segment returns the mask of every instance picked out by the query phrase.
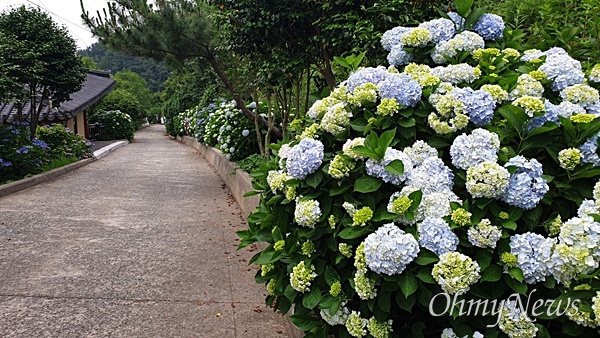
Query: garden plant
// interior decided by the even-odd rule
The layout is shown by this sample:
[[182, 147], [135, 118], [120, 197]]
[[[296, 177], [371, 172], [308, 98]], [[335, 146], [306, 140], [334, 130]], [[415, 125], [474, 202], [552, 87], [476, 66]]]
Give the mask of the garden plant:
[[257, 242], [267, 242], [265, 249], [255, 255], [250, 263], [261, 265], [255, 279], [268, 287], [267, 304], [284, 314], [293, 310], [290, 320], [310, 337], [532, 337], [595, 336], [600, 322], [600, 210], [600, 158], [597, 151], [600, 128], [600, 65], [584, 72], [580, 63], [562, 49], [519, 50], [520, 31], [507, 29], [502, 18], [471, 6], [473, 1], [455, 1], [456, 11], [412, 27], [396, 27], [382, 34], [381, 43], [391, 65], [358, 69], [326, 97], [314, 103], [303, 120], [291, 124], [303, 126], [294, 137], [273, 146], [277, 156], [253, 173], [255, 192], [261, 196], [259, 208], [248, 217], [249, 229], [239, 232], [241, 248]]
[[100, 111], [90, 117], [90, 123], [99, 123], [104, 124], [105, 128], [98, 138], [100, 140], [105, 140], [126, 139], [130, 141], [134, 138], [135, 125], [133, 120], [130, 115], [115, 109], [114, 111]]

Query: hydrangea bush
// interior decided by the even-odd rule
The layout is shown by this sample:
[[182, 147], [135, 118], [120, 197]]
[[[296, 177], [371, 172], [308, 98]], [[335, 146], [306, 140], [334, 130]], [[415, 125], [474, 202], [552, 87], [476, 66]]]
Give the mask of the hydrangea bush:
[[201, 143], [218, 149], [230, 160], [234, 161], [242, 159], [252, 154], [257, 152], [257, 146], [256, 137], [250, 132], [254, 130], [254, 125], [237, 107], [235, 101], [228, 101], [220, 99], [204, 107], [197, 106], [175, 116], [174, 125], [179, 134], [195, 137]]
[[[278, 155], [253, 173], [255, 193], [262, 195], [258, 209], [248, 217], [249, 229], [239, 232], [242, 247], [258, 241], [269, 244], [250, 261], [261, 266], [255, 280], [267, 285], [267, 303], [285, 314], [293, 308], [292, 321], [310, 337], [503, 337], [594, 336], [600, 321], [600, 219], [597, 214], [600, 203], [598, 139], [600, 129], [599, 66], [586, 75], [579, 62], [560, 49], [518, 51], [517, 33], [507, 30], [502, 19], [457, 1], [457, 11], [415, 27], [398, 27], [382, 34], [382, 46], [389, 51], [389, 67], [360, 68], [328, 96], [314, 103], [307, 114], [306, 128], [288, 141], [275, 146]], [[494, 301], [497, 307], [484, 313], [465, 309], [475, 301]], [[543, 303], [532, 316], [531, 304]], [[565, 302], [576, 300], [567, 310]]]
[[0, 125], [0, 183], [16, 180], [20, 179], [28, 175], [40, 173], [43, 165], [49, 162], [50, 156], [50, 147], [43, 141], [37, 138], [31, 140], [29, 124], [26, 122], [21, 123], [17, 122], [9, 125]]
[[126, 139], [130, 141], [134, 138], [135, 125], [130, 115], [129, 115], [118, 110], [112, 111], [101, 111], [90, 117], [90, 123], [99, 123], [104, 124], [103, 132], [98, 135], [97, 140], [105, 140]]

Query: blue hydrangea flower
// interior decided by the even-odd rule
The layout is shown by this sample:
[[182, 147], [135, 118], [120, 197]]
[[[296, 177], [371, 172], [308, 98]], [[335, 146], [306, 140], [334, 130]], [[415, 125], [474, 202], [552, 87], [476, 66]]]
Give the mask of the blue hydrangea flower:
[[551, 264], [552, 249], [556, 242], [554, 238], [546, 238], [538, 234], [528, 232], [523, 234], [519, 234], [511, 236], [510, 241], [511, 253], [517, 256], [517, 265], [523, 272], [526, 283], [533, 284], [544, 280], [550, 274], [549, 267]]
[[422, 90], [418, 82], [414, 80], [409, 76], [404, 74], [390, 74], [386, 79], [379, 84], [379, 93], [382, 99], [388, 98], [390, 99], [394, 99], [400, 104], [404, 106], [411, 107], [415, 106], [419, 101], [422, 94]]
[[322, 163], [324, 155], [324, 145], [320, 141], [310, 138], [306, 138], [301, 140], [298, 144], [292, 147], [287, 154], [287, 160], [286, 164], [289, 176], [299, 179], [303, 179], [308, 175], [314, 173], [319, 168]]
[[401, 39], [403, 34], [409, 32], [413, 28], [399, 26], [391, 29], [383, 33], [381, 40], [382, 47], [387, 51], [391, 51], [393, 47], [397, 45], [401, 45]]
[[412, 170], [409, 178], [406, 183], [410, 186], [422, 191], [425, 194], [430, 194], [436, 192], [452, 189], [453, 185], [454, 174], [450, 168], [446, 166], [442, 159], [435, 157], [431, 157], [426, 159]]
[[365, 239], [364, 244], [364, 249], [366, 262], [370, 269], [375, 272], [381, 274], [393, 275], [402, 273], [408, 264], [410, 264], [416, 257], [420, 250], [417, 240], [410, 234], [406, 233], [392, 223], [388, 223], [379, 228]]
[[497, 40], [503, 37], [503, 32], [505, 28], [505, 24], [503, 20], [500, 16], [493, 14], [488, 14], [486, 13], [481, 16], [477, 22], [473, 25], [473, 29], [486, 40]]
[[529, 120], [527, 127], [527, 131], [529, 132], [537, 128], [543, 126], [547, 122], [554, 122], [560, 125], [559, 116], [564, 116], [565, 112], [558, 106], [553, 104], [547, 100], [545, 102], [545, 111], [544, 115], [540, 116], [535, 116]]
[[454, 22], [448, 19], [444, 18], [440, 18], [421, 23], [418, 27], [426, 29], [430, 31], [433, 36], [432, 41], [437, 44], [443, 41], [448, 41], [454, 36], [456, 32]]
[[36, 138], [36, 139], [33, 140], [32, 143], [34, 146], [41, 147], [43, 149], [50, 149], [50, 148], [45, 141], [40, 140]]
[[600, 158], [597, 153], [598, 145], [598, 138], [600, 135], [600, 133], [591, 137], [582, 145], [581, 145], [579, 149], [581, 153], [581, 161], [584, 163], [590, 163], [594, 166], [600, 166]]
[[567, 52], [563, 49], [558, 47], [554, 47], [542, 54], [547, 56], [545, 63], [540, 66], [538, 70], [543, 71], [547, 78], [553, 81], [551, 88], [554, 91], [560, 91], [572, 85], [583, 83], [585, 76], [581, 69], [581, 63], [569, 56]]
[[[381, 178], [385, 182], [391, 183], [395, 185], [399, 185], [403, 182], [410, 176], [411, 170], [413, 167], [411, 160], [404, 152], [388, 147], [382, 160], [383, 161], [377, 161], [373, 159], [368, 159], [365, 165], [367, 175]], [[392, 174], [385, 169], [385, 166], [394, 160], [398, 160], [402, 161], [404, 168], [404, 173], [400, 175]]]
[[419, 244], [423, 247], [435, 253], [439, 256], [448, 252], [455, 251], [459, 242], [457, 235], [453, 233], [447, 222], [440, 218], [425, 218], [418, 228], [419, 232]]
[[453, 90], [454, 98], [462, 102], [464, 113], [469, 116], [469, 120], [477, 126], [481, 126], [490, 123], [493, 117], [496, 105], [496, 101], [489, 92], [481, 90], [474, 90], [468, 87], [466, 88], [458, 88]]
[[549, 190], [549, 187], [546, 181], [542, 176], [542, 165], [535, 159], [528, 160], [521, 156], [517, 156], [510, 159], [505, 165], [507, 168], [512, 166], [518, 168], [509, 179], [508, 186], [505, 192], [501, 197], [503, 201], [510, 205], [519, 207], [526, 210], [534, 208]]
[[371, 67], [360, 69], [350, 75], [346, 83], [346, 87], [348, 92], [353, 93], [355, 88], [359, 86], [363, 85], [367, 83], [372, 83], [377, 85], [388, 77], [389, 73], [388, 73], [386, 68], [380, 66], [376, 68]]
[[464, 30], [465, 19], [455, 12], [448, 12], [447, 14], [453, 22], [455, 24], [456, 30], [460, 31]]
[[391, 50], [387, 57], [388, 62], [392, 65], [397, 66], [402, 66], [406, 65], [411, 62], [413, 58], [411, 54], [405, 51], [402, 45], [395, 45]]
[[498, 135], [483, 129], [479, 128], [472, 131], [470, 135], [464, 134], [464, 133], [455, 138], [450, 149], [450, 154], [452, 159], [452, 163], [455, 167], [466, 170], [478, 164], [486, 161], [495, 162], [497, 161], [497, 152], [500, 147], [500, 143]]

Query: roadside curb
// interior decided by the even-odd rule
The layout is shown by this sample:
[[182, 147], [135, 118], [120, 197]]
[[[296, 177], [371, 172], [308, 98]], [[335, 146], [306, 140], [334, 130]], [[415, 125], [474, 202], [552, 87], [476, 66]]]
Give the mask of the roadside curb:
[[96, 159], [99, 159], [107, 155], [115, 150], [124, 146], [128, 144], [130, 142], [126, 141], [118, 141], [102, 148], [94, 152], [93, 154]]
[[127, 141], [119, 141], [102, 148], [94, 152], [94, 157], [86, 159], [42, 173], [0, 186], [0, 197], [6, 196], [13, 193], [32, 187], [41, 183], [47, 182], [57, 178], [62, 175], [80, 168], [93, 162], [105, 156], [111, 152], [127, 144]]
[[[189, 136], [179, 136], [175, 139], [181, 143], [197, 150], [202, 156], [206, 158], [210, 165], [214, 167], [229, 189], [241, 210], [245, 218], [249, 216], [258, 206], [260, 201], [260, 196], [256, 195], [247, 197], [243, 197], [244, 194], [255, 189], [252, 188], [252, 179], [247, 173], [240, 169], [236, 169], [231, 161], [229, 161], [219, 150], [199, 143], [196, 139]], [[304, 337], [304, 333], [293, 324], [289, 318], [289, 312], [285, 317], [288, 326], [290, 330], [290, 338], [300, 338]], [[261, 248], [264, 249], [264, 243], [258, 243]]]
[[42, 183], [52, 180], [68, 172], [70, 172], [93, 162], [96, 161], [96, 158], [87, 158], [89, 159], [84, 159], [77, 162], [42, 173], [26, 178], [0, 186], [0, 197], [2, 197], [28, 188], [36, 185]]

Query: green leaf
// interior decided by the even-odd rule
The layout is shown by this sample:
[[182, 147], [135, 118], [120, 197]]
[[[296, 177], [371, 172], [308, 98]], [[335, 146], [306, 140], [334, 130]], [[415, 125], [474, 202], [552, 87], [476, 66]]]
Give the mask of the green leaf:
[[505, 118], [506, 118], [510, 125], [514, 128], [516, 132], [520, 135], [524, 128], [524, 125], [528, 119], [528, 117], [525, 113], [523, 109], [509, 104], [505, 104], [498, 109], [498, 112]]
[[377, 298], [378, 300], [377, 304], [380, 310], [386, 313], [389, 313], [391, 308], [391, 295], [388, 293], [384, 293], [378, 296]]
[[399, 307], [404, 310], [408, 312], [409, 312], [413, 309], [412, 308], [416, 302], [416, 293], [407, 298], [402, 295], [404, 294], [400, 293], [396, 293], [396, 302]]
[[320, 171], [318, 171], [313, 174], [308, 176], [306, 179], [306, 183], [311, 187], [315, 188], [319, 185], [323, 178], [323, 173]]
[[353, 239], [358, 238], [362, 236], [371, 232], [373, 231], [370, 228], [366, 227], [348, 227], [344, 229], [337, 235], [341, 238], [344, 239]]
[[455, 0], [454, 3], [455, 4], [457, 9], [457, 13], [464, 18], [467, 17], [467, 16], [470, 11], [472, 6], [473, 6], [474, 0]]
[[488, 266], [483, 272], [481, 277], [481, 281], [486, 282], [494, 282], [499, 281], [502, 277], [502, 268], [495, 264]]
[[517, 228], [517, 224], [513, 221], [512, 221], [508, 220], [510, 221], [505, 221], [502, 223], [502, 227], [511, 230], [516, 230]]
[[297, 314], [289, 316], [289, 318], [294, 325], [303, 331], [310, 331], [320, 327], [324, 325], [319, 318], [313, 316]]
[[314, 308], [318, 305], [322, 298], [321, 291], [319, 287], [315, 286], [313, 287], [312, 287], [310, 291], [303, 296], [302, 301], [302, 305], [307, 308], [309, 309], [313, 309]]
[[251, 191], [250, 191], [244, 194], [243, 197], [248, 197], [258, 195], [262, 192], [258, 191], [253, 191], [255, 190]]
[[336, 282], [341, 280], [335, 269], [329, 266], [327, 266], [324, 275], [326, 283], [330, 286]]
[[355, 192], [366, 193], [370, 193], [375, 191], [379, 189], [381, 186], [383, 182], [379, 179], [374, 177], [368, 176], [363, 176], [356, 180], [354, 186], [354, 190]]
[[375, 151], [378, 155], [380, 160], [384, 157], [386, 149], [389, 147], [394, 138], [396, 133], [396, 129], [394, 127], [394, 129], [386, 131], [387, 132], [382, 133], [378, 140], [377, 145]]
[[378, 155], [378, 154], [364, 146], [360, 146], [360, 145], [352, 148], [352, 151], [357, 154], [361, 155], [368, 158], [372, 158], [378, 160], [380, 160], [380, 158]]
[[383, 167], [387, 171], [391, 174], [396, 175], [402, 175], [404, 172], [404, 165], [402, 161], [397, 159], [395, 159]]
[[403, 119], [399, 121], [398, 120], [398, 125], [399, 125], [405, 128], [409, 128], [414, 126], [416, 125], [416, 121], [413, 117], [407, 119]]
[[400, 279], [399, 284], [400, 284], [400, 288], [404, 296], [407, 298], [411, 295], [416, 292], [419, 286], [419, 284], [418, 280], [411, 271], [406, 271], [400, 275]]
[[532, 130], [528, 133], [528, 137], [549, 132], [558, 128], [557, 124], [553, 122], [546, 122], [543, 126], [536, 128]]
[[415, 263], [419, 265], [426, 265], [437, 262], [439, 260], [438, 256], [434, 253], [426, 249], [421, 248], [421, 249], [416, 259], [415, 258]]
[[418, 278], [422, 281], [429, 284], [434, 284], [437, 282], [433, 278], [431, 274], [431, 271], [424, 269], [420, 269], [418, 274], [417, 275]]
[[524, 277], [523, 272], [520, 268], [516, 267], [515, 267], [508, 269], [508, 274], [520, 282], [522, 282], [524, 281]]
[[366, 119], [362, 118], [357, 118], [359, 119], [352, 120], [350, 123], [351, 128], [355, 130], [355, 131], [362, 132], [364, 131], [368, 123]]
[[335, 187], [329, 190], [329, 196], [337, 196], [342, 194], [349, 190], [351, 187], [351, 185], [344, 185], [340, 187]]
[[347, 59], [338, 56], [334, 56], [333, 58], [336, 63], [345, 68], [352, 70], [352, 65], [349, 64], [346, 60]]
[[525, 295], [527, 292], [528, 288], [526, 284], [517, 281], [510, 276], [506, 275], [504, 275], [503, 279], [510, 288], [515, 291], [521, 294]]

